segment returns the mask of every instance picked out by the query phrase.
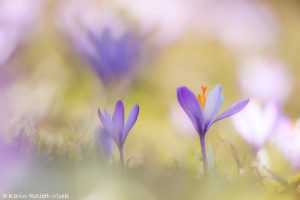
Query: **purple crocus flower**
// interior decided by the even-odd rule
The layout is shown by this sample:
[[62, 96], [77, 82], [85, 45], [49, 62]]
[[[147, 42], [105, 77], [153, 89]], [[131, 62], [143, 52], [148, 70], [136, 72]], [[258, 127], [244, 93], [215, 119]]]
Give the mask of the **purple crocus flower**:
[[123, 81], [127, 81], [137, 73], [144, 59], [145, 36], [140, 31], [136, 31], [134, 27], [133, 27], [119, 16], [116, 12], [109, 8], [105, 9], [93, 4], [90, 5], [84, 1], [75, 2], [71, 1], [68, 3], [63, 5], [60, 12], [59, 23], [64, 34], [69, 41], [75, 51], [80, 57], [83, 60], [88, 63], [101, 80], [105, 86], [118, 85]]
[[206, 99], [206, 91], [207, 87], [202, 86], [202, 94], [199, 94], [197, 98], [194, 93], [185, 87], [181, 87], [177, 89], [177, 95], [178, 101], [181, 106], [192, 122], [195, 128], [199, 135], [201, 144], [201, 148], [203, 159], [203, 164], [205, 173], [207, 173], [208, 167], [205, 144], [205, 136], [209, 128], [216, 122], [230, 116], [235, 114], [240, 111], [248, 104], [249, 100], [247, 99], [242, 101], [235, 104], [226, 111], [216, 117], [217, 114], [223, 102], [224, 98], [222, 94], [222, 89], [221, 85], [217, 85], [210, 93]]
[[124, 106], [122, 101], [118, 101], [115, 108], [113, 115], [111, 116], [109, 112], [105, 109], [104, 114], [104, 116], [102, 113], [100, 109], [98, 109], [98, 114], [101, 122], [105, 131], [105, 132], [109, 133], [112, 138], [116, 144], [119, 150], [120, 156], [120, 164], [123, 168], [124, 164], [123, 153], [123, 148], [124, 144], [129, 132], [132, 128], [136, 121], [138, 117], [139, 111], [139, 107], [137, 103], [131, 110], [127, 121], [125, 125], [124, 108]]
[[101, 31], [97, 32], [98, 31], [89, 30], [86, 36], [88, 40], [94, 47], [95, 52], [84, 51], [84, 49], [80, 50], [82, 55], [90, 64], [103, 82], [105, 84], [121, 79], [129, 75], [133, 72], [134, 68], [138, 65], [141, 58], [142, 46], [142, 40], [135, 33], [130, 30], [126, 31], [116, 38], [112, 31], [108, 26]]

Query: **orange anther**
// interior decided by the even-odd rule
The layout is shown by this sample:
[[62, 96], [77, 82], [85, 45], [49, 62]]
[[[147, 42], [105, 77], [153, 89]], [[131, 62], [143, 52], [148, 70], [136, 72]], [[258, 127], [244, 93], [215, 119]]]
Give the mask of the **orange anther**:
[[198, 94], [197, 97], [198, 100], [200, 104], [202, 109], [204, 110], [204, 109], [206, 102], [206, 93], [207, 87], [205, 86], [201, 86], [202, 92], [202, 94]]

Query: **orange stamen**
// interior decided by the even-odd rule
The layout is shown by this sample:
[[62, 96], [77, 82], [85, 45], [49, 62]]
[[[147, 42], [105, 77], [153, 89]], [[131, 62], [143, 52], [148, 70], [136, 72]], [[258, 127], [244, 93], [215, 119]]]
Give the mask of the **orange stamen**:
[[201, 88], [202, 90], [202, 94], [198, 94], [197, 97], [200, 104], [203, 110], [204, 110], [204, 109], [206, 102], [206, 93], [207, 87], [206, 86], [202, 86]]

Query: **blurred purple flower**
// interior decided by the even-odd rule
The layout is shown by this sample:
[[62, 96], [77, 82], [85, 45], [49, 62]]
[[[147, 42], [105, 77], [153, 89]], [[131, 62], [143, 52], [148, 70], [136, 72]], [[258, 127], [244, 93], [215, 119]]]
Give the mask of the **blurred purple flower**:
[[1, 52], [0, 59], [0, 66], [2, 66], [7, 63], [7, 62], [16, 50], [28, 39], [31, 32], [32, 31], [32, 27], [38, 18], [41, 8], [42, 1], [34, 0], [0, 0], [0, 48]]
[[96, 147], [101, 151], [104, 158], [109, 158], [112, 154], [113, 143], [114, 141], [111, 136], [104, 128], [100, 127], [99, 126], [96, 130], [95, 136], [96, 138]]
[[137, 73], [143, 59], [144, 47], [144, 37], [132, 28], [129, 24], [125, 24], [117, 14], [111, 10], [98, 10], [99, 15], [95, 14], [96, 4], [94, 7], [88, 6], [84, 9], [79, 6], [82, 4], [78, 3], [69, 8], [69, 4], [62, 8], [62, 22], [61, 26], [65, 34], [70, 41], [76, 52], [87, 62], [88, 62], [106, 86], [114, 83], [118, 83], [125, 79], [129, 79]]
[[128, 117], [127, 123], [125, 124], [124, 110], [124, 106], [122, 101], [118, 101], [116, 105], [115, 110], [112, 117], [110, 114], [106, 109], [104, 115], [103, 115], [99, 108], [98, 110], [98, 114], [103, 127], [105, 131], [105, 133], [109, 133], [112, 139], [113, 139], [117, 146], [119, 150], [120, 156], [120, 163], [122, 167], [124, 166], [123, 153], [123, 148], [124, 144], [129, 132], [132, 128], [136, 121], [138, 117], [139, 111], [139, 107], [137, 104], [132, 108]]
[[295, 123], [289, 118], [285, 116], [282, 116], [278, 122], [278, 124], [275, 133], [276, 133], [273, 142], [279, 150], [289, 162], [291, 165], [293, 169], [298, 170], [300, 169], [300, 120], [299, 120]]
[[[7, 134], [9, 131], [9, 126], [12, 120], [12, 114], [11, 110], [9, 106], [10, 101], [8, 93], [9, 90], [8, 90], [6, 80], [4, 81], [6, 82], [1, 82], [0, 85], [1, 94], [0, 103], [0, 109], [2, 114], [0, 116], [0, 133], [3, 134]], [[0, 82], [2, 78], [0, 75]]]
[[198, 94], [198, 99], [189, 89], [185, 87], [181, 87], [177, 89], [177, 98], [179, 103], [190, 119], [199, 135], [200, 139], [205, 173], [207, 173], [207, 169], [208, 169], [206, 153], [205, 142], [205, 136], [209, 128], [216, 122], [223, 119], [231, 116], [237, 113], [243, 109], [247, 105], [249, 101], [248, 99], [242, 101], [235, 104], [230, 108], [226, 111], [216, 117], [216, 115], [219, 111], [224, 99], [222, 93], [222, 89], [221, 85], [217, 85], [210, 93], [206, 100], [206, 87], [202, 85], [202, 94]]
[[137, 37], [134, 33], [129, 30], [121, 35], [120, 37], [115, 37], [113, 34], [111, 29], [108, 27], [102, 30], [102, 32], [98, 33], [91, 30], [88, 34], [89, 39], [92, 45], [94, 43], [95, 52], [90, 52], [83, 49], [80, 50], [82, 55], [84, 56], [93, 67], [105, 85], [111, 81], [116, 81], [125, 77], [131, 73], [139, 62], [141, 57], [142, 46], [141, 43], [141, 39]]
[[256, 98], [264, 103], [274, 101], [281, 104], [285, 102], [289, 95], [291, 91], [292, 87], [292, 81], [286, 65], [281, 61], [277, 59], [264, 59], [259, 58], [255, 59], [249, 60], [243, 62], [240, 67], [238, 72], [240, 85], [241, 89], [245, 96], [250, 96]]
[[264, 107], [256, 101], [252, 100], [244, 110], [237, 114], [232, 118], [232, 122], [238, 133], [251, 145], [253, 149], [256, 153], [260, 151], [264, 146], [274, 131], [279, 117], [280, 116], [280, 112], [279, 108], [276, 103], [271, 102], [266, 104]]
[[32, 143], [22, 134], [11, 140], [7, 140], [3, 135], [0, 135], [0, 178], [1, 176], [0, 183], [0, 192], [8, 192], [13, 190], [28, 173], [30, 169], [31, 161], [32, 157], [31, 156], [33, 149]]

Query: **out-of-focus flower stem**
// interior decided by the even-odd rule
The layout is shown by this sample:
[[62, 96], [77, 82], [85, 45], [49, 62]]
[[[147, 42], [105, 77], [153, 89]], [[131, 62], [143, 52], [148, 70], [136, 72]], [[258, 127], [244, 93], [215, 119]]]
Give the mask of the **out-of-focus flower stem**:
[[122, 170], [124, 167], [124, 160], [123, 151], [123, 147], [120, 147], [119, 150], [119, 163]]
[[204, 174], [207, 175], [208, 175], [208, 164], [206, 151], [205, 136], [206, 135], [201, 135], [200, 138], [201, 149], [202, 155], [203, 164]]

